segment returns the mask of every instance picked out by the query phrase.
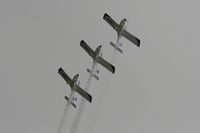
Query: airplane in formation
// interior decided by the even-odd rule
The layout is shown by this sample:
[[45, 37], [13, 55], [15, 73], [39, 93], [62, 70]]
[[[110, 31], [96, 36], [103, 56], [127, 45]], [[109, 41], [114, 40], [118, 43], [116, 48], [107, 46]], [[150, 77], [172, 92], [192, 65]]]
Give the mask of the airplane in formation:
[[65, 98], [75, 109], [76, 107], [76, 106], [74, 102], [78, 99], [74, 97], [74, 93], [77, 92], [88, 101], [91, 103], [92, 101], [92, 96], [89, 94], [79, 86], [80, 82], [78, 82], [78, 80], [79, 74], [76, 74], [72, 80], [65, 72], [61, 67], [60, 69], [59, 67], [58, 72], [61, 76], [71, 88], [71, 93], [69, 97], [69, 99], [66, 95]]
[[[83, 39], [80, 43], [80, 45], [89, 55], [90, 56], [92, 57], [93, 61], [93, 66], [94, 66], [98, 63], [105, 67], [106, 69], [113, 73], [115, 73], [115, 67], [104, 59], [102, 58], [102, 54], [101, 50], [102, 46], [101, 45], [97, 47], [95, 51], [90, 48], [84, 40]], [[98, 80], [99, 80], [99, 78], [94, 72], [93, 73], [91, 68], [91, 70], [87, 69], [87, 73], [88, 72], [94, 77]], [[97, 70], [96, 72], [98, 75], [99, 71], [99, 70]]]
[[103, 17], [103, 18], [112, 28], [116, 30], [117, 34], [117, 43], [115, 44], [112, 42], [110, 42], [111, 47], [112, 46], [121, 53], [123, 53], [121, 47], [122, 47], [122, 43], [119, 42], [119, 41], [121, 38], [123, 36], [130, 41], [136, 45], [136, 46], [140, 47], [140, 40], [136, 37], [128, 32], [126, 29], [127, 25], [126, 27], [126, 23], [127, 21], [125, 17], [122, 21], [121, 19], [121, 22], [119, 24], [114, 20], [106, 13], [105, 13]]

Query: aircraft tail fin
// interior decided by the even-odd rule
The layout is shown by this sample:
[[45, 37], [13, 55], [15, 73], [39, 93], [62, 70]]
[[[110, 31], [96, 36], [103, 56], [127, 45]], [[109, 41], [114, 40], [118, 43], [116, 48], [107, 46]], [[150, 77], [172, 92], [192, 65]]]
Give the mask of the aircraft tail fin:
[[112, 46], [122, 54], [123, 53], [122, 49], [117, 46], [112, 42], [110, 42], [111, 47]]
[[[75, 103], [71, 102], [71, 104], [75, 109], [76, 107]], [[65, 95], [65, 99], [69, 102], [69, 98], [66, 96]]]
[[[93, 77], [97, 80], [99, 80], [99, 78], [96, 74], [92, 74]], [[87, 69], [87, 72], [91, 74], [91, 73], [90, 69]]]

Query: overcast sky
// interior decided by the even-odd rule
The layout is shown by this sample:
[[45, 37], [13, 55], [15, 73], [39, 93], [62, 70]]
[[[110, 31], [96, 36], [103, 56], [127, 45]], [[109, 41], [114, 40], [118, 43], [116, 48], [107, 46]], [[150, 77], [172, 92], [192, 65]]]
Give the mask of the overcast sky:
[[103, 57], [110, 61], [113, 49], [109, 44], [110, 41], [116, 42], [116, 33], [102, 18], [105, 11], [118, 22], [125, 17], [128, 21], [128, 31], [141, 39], [141, 47], [138, 48], [123, 38], [123, 55], [117, 54], [114, 64], [116, 67], [116, 73], [110, 76], [109, 83], [103, 91], [99, 91], [106, 86], [102, 84], [106, 70], [100, 66], [101, 82], [94, 81], [90, 92], [93, 96], [93, 104], [87, 103], [86, 109], [80, 127], [80, 133], [87, 132], [100, 133], [104, 132], [117, 133], [177, 133], [200, 132], [199, 126], [200, 120], [199, 92], [200, 66], [199, 37], [200, 33], [199, 2], [194, 0], [130, 0], [112, 1], [102, 0], [100, 1], [88, 0], [1, 0], [0, 2], [0, 59], [1, 63], [0, 68], [0, 132], [5, 133], [56, 133], [66, 102], [63, 97], [69, 93], [69, 88], [57, 73], [58, 68], [62, 67], [72, 78], [75, 74], [80, 73], [81, 86], [84, 87], [89, 74], [86, 72], [86, 68], [90, 68], [92, 64], [92, 59], [83, 51], [79, 45], [81, 40], [85, 40], [94, 50], [99, 44], [103, 45]]

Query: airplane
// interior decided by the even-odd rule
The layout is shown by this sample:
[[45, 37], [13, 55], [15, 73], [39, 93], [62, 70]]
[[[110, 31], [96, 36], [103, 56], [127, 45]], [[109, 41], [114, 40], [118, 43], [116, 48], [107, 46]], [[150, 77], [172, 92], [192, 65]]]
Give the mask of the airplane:
[[121, 22], [119, 24], [112, 19], [106, 12], [103, 17], [104, 20], [117, 31], [117, 36], [118, 34], [116, 46], [113, 42], [110, 42], [110, 45], [114, 47], [116, 49], [121, 53], [122, 53], [122, 49], [120, 48], [122, 45], [122, 43], [119, 43], [119, 41], [123, 35], [126, 39], [127, 39], [133, 43], [137, 46], [140, 47], [140, 40], [136, 37], [128, 32], [126, 29], [126, 23], [127, 21], [125, 17], [122, 21], [121, 19]]
[[78, 99], [74, 97], [74, 93], [77, 92], [88, 101], [91, 103], [92, 101], [92, 96], [89, 94], [79, 86], [80, 82], [78, 82], [78, 80], [79, 74], [76, 74], [72, 80], [65, 72], [61, 67], [60, 69], [59, 67], [58, 72], [61, 76], [67, 83], [71, 88], [72, 91], [70, 96], [69, 98], [66, 96], [65, 95], [65, 99], [71, 103], [74, 108], [76, 108], [76, 106], [74, 102], [75, 101]]
[[[97, 47], [95, 51], [90, 48], [83, 39], [80, 43], [80, 45], [89, 55], [90, 56], [92, 57], [93, 61], [93, 66], [94, 66], [98, 63], [105, 67], [106, 69], [113, 73], [115, 73], [115, 67], [111, 64], [102, 58], [102, 54], [101, 49], [102, 46], [101, 45]], [[99, 78], [92, 70], [94, 69], [89, 70], [88, 68], [87, 71], [88, 72], [94, 77], [98, 80], [99, 80]], [[99, 72], [99, 70], [96, 70], [97, 75]]]

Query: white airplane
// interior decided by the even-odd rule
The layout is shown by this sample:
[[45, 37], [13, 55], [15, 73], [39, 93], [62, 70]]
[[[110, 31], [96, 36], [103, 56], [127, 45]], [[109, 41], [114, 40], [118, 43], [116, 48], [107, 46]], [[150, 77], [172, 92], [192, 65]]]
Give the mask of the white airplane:
[[126, 30], [126, 23], [127, 21], [125, 17], [122, 21], [121, 19], [121, 22], [119, 24], [114, 21], [106, 12], [103, 17], [104, 20], [113, 27], [113, 30], [114, 28], [117, 32], [118, 38], [117, 36], [117, 41], [116, 45], [112, 42], [110, 42], [110, 45], [114, 47], [116, 49], [121, 53], [122, 53], [122, 48], [121, 50], [122, 45], [123, 44], [119, 42], [119, 41], [123, 35], [126, 39], [127, 39], [133, 43], [137, 46], [140, 47], [140, 40], [138, 38], [131, 34], [127, 31]]
[[[80, 43], [80, 45], [89, 55], [90, 56], [92, 57], [93, 61], [93, 66], [92, 68], [94, 68], [94, 66], [98, 63], [105, 67], [106, 69], [113, 73], [115, 73], [115, 67], [111, 64], [102, 58], [101, 45], [97, 47], [95, 51], [90, 48], [86, 43], [86, 42], [82, 40]], [[99, 80], [99, 78], [93, 71], [93, 69], [91, 70], [87, 69], [88, 72], [94, 77], [98, 80]], [[98, 74], [99, 72], [99, 70], [94, 71]]]
[[69, 104], [70, 102], [75, 109], [76, 107], [76, 106], [74, 102], [75, 101], [78, 99], [74, 97], [74, 93], [77, 92], [88, 101], [91, 102], [92, 102], [92, 96], [85, 91], [79, 86], [80, 82], [78, 82], [78, 80], [79, 74], [76, 74], [72, 80], [65, 72], [61, 67], [60, 69], [59, 67], [58, 72], [71, 88], [71, 93], [69, 97], [69, 99], [66, 95], [65, 98], [68, 102], [69, 100]]

